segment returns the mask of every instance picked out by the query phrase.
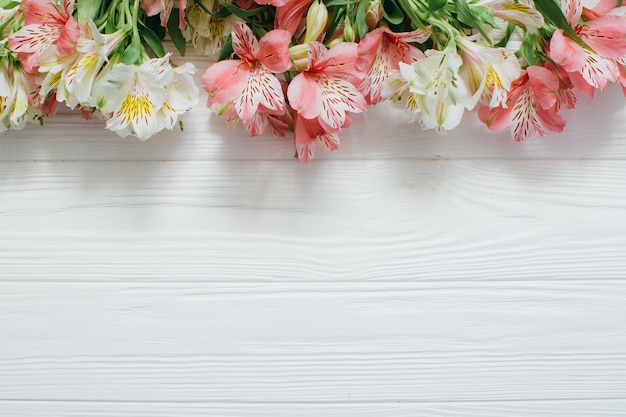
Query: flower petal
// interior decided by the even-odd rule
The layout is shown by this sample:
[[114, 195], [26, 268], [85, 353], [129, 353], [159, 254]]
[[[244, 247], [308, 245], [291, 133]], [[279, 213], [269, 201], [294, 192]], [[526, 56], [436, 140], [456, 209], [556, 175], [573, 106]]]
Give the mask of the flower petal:
[[213, 103], [226, 103], [235, 100], [241, 93], [246, 86], [250, 71], [247, 66], [238, 60], [226, 60], [215, 63], [208, 68], [202, 77], [202, 83], [204, 90], [209, 93], [208, 104], [209, 108]]
[[247, 80], [247, 83], [240, 95], [234, 102], [236, 111], [242, 120], [246, 121], [252, 118], [257, 111], [260, 104], [274, 113], [282, 114], [284, 110], [284, 97], [280, 81], [271, 73], [261, 67], [259, 67], [252, 70]]
[[290, 69], [292, 65], [291, 62], [289, 49], [289, 45], [291, 41], [291, 35], [287, 30], [276, 29], [266, 33], [259, 42], [259, 46], [257, 58], [262, 65], [271, 72], [277, 73], [281, 73]]
[[296, 76], [289, 85], [287, 92], [287, 96], [291, 107], [298, 112], [300, 116], [308, 119], [312, 119], [318, 116], [322, 110], [322, 92], [314, 76], [306, 73], [301, 73]]
[[233, 51], [243, 60], [249, 62], [255, 62], [257, 53], [259, 48], [259, 44], [251, 29], [243, 22], [238, 22], [233, 25], [232, 40]]

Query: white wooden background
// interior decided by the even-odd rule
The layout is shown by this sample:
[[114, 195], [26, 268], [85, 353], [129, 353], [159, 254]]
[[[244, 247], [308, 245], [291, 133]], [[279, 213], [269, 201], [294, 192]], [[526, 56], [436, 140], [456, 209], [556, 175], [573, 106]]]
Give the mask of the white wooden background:
[[[279, 417], [597, 417], [626, 415], [626, 106], [620, 88], [610, 88], [568, 113], [567, 133], [515, 144], [505, 132], [489, 132], [468, 114], [461, 127], [444, 138], [403, 123], [404, 115], [391, 112], [384, 105], [355, 118], [355, 124], [343, 133], [340, 151], [320, 154], [307, 166], [294, 161], [291, 141], [265, 137], [251, 139], [239, 130], [230, 130], [200, 106], [185, 118], [185, 132], [165, 133], [145, 143], [121, 138], [66, 112], [39, 126], [0, 137], [0, 417], [192, 417], [196, 416]], [[196, 57], [192, 60], [204, 69], [209, 60]]]

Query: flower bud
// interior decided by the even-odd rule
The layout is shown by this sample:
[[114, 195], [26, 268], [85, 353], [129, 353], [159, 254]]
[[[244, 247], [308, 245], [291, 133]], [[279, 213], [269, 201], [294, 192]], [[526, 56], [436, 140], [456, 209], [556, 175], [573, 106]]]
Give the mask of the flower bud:
[[307, 69], [308, 65], [308, 57], [309, 49], [308, 44], [299, 44], [293, 46], [289, 48], [290, 54], [290, 58], [293, 63], [294, 67], [299, 71]]
[[380, 0], [372, 0], [366, 8], [366, 13], [365, 20], [367, 25], [371, 30], [377, 27], [384, 14], [384, 10], [382, 7]]
[[350, 42], [354, 42], [356, 38], [356, 34], [353, 23], [352, 23], [348, 17], [347, 16], [344, 20], [344, 37], [345, 41]]
[[306, 43], [317, 40], [319, 36], [323, 33], [326, 27], [328, 18], [328, 11], [322, 0], [314, 0], [308, 9], [306, 21], [306, 34], [303, 42]]

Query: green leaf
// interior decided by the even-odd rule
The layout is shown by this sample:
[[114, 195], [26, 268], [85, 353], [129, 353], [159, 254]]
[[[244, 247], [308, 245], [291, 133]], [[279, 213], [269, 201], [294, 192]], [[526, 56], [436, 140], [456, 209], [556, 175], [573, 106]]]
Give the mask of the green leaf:
[[333, 8], [333, 12], [331, 16], [329, 26], [326, 32], [325, 39], [324, 37], [323, 43], [325, 44], [329, 42], [339, 24], [343, 19], [344, 11], [345, 13], [345, 8], [337, 7]]
[[383, 5], [385, 19], [392, 25], [398, 25], [402, 23], [406, 17], [398, 5], [394, 0], [386, 0]]
[[554, 0], [543, 0], [534, 2], [536, 9], [543, 15], [545, 20], [551, 23], [562, 30], [568, 37], [587, 49], [592, 50], [578, 35], [570, 25], [562, 11], [560, 5]]
[[457, 17], [460, 22], [472, 28], [477, 29], [485, 39], [491, 46], [492, 42], [490, 37], [484, 28], [482, 23], [475, 17], [466, 0], [455, 0], [455, 4], [457, 9]]
[[[153, 16], [147, 17], [145, 19], [145, 25], [153, 31], [157, 35], [160, 40], [164, 39], [166, 32], [166, 30], [161, 24], [160, 14], [159, 16], [158, 14]], [[177, 9], [172, 9], [175, 10]]]
[[420, 29], [425, 32], [429, 31], [427, 27], [424, 24], [422, 19], [419, 15], [415, 9], [413, 4], [412, 4], [411, 0], [397, 0], [399, 6], [404, 12], [416, 28]]
[[516, 27], [516, 25], [510, 22], [509, 22], [507, 26], [507, 29], [505, 35], [495, 46], [498, 47], [505, 47], [508, 43], [510, 38], [514, 31]]
[[337, 6], [342, 6], [350, 4], [354, 4], [358, 3], [359, 0], [332, 0], [323, 3], [328, 7]]
[[366, 23], [366, 8], [369, 4], [371, 0], [361, 0], [356, 12], [356, 24], [357, 32], [359, 39], [363, 39], [366, 35], [369, 30], [369, 28]]
[[186, 40], [179, 26], [179, 10], [173, 8], [171, 14], [167, 23], [167, 27], [170, 37], [176, 48], [181, 56], [184, 56], [186, 52]]
[[140, 58], [143, 51], [143, 47], [142, 47], [140, 37], [133, 37], [132, 41], [127, 47], [124, 52], [122, 57], [121, 62], [128, 65], [133, 65], [138, 62]]
[[447, 0], [432, 0], [428, 1], [429, 11], [431, 14], [436, 12], [444, 8], [447, 3]]
[[538, 65], [540, 61], [537, 55], [536, 44], [537, 46], [536, 35], [531, 35], [527, 34], [524, 38], [521, 45], [519, 51], [521, 55], [526, 62], [529, 66]]
[[496, 23], [493, 15], [490, 9], [484, 6], [476, 5], [469, 5], [472, 14], [478, 21], [489, 25], [494, 28], [498, 28], [499, 27]]
[[258, 14], [267, 8], [265, 7], [261, 7], [250, 10], [245, 10], [236, 6], [233, 4], [227, 2], [223, 2], [222, 5], [223, 7], [236, 16], [244, 20], [248, 20], [249, 18]]
[[77, 15], [78, 21], [94, 20], [98, 16], [102, 2], [102, 0], [81, 0], [80, 2], [76, 2]]
[[144, 41], [154, 53], [157, 57], [162, 58], [165, 54], [165, 52], [161, 41], [155, 33], [149, 28], [140, 22], [138, 27], [140, 35]]
[[0, 3], [0, 9], [10, 10], [21, 4], [20, 2], [9, 0], [1, 0]]
[[221, 61], [230, 58], [230, 57], [233, 53], [232, 41], [232, 37], [230, 34], [221, 49], [218, 57], [218, 61]]

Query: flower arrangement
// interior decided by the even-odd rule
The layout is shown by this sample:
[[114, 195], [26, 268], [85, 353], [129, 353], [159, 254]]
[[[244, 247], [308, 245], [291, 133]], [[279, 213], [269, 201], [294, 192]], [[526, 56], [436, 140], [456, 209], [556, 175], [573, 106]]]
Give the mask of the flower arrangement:
[[88, 118], [97, 113], [116, 134], [147, 139], [163, 129], [173, 129], [179, 116], [197, 104], [199, 92], [192, 79], [195, 68], [190, 64], [175, 65], [162, 44], [167, 35], [182, 56], [188, 43], [218, 59], [202, 75], [202, 86], [208, 94], [208, 108], [232, 125], [241, 124], [253, 137], [267, 132], [281, 137], [293, 131], [296, 156], [303, 162], [309, 161], [318, 149], [335, 150], [339, 145], [339, 132], [351, 124], [350, 115], [387, 99], [423, 129], [434, 129], [441, 134], [458, 126], [466, 110], [477, 109], [478, 118], [490, 129], [508, 128], [516, 142], [547, 131], [562, 132], [566, 122], [559, 113], [562, 108], [573, 108], [580, 93], [593, 97], [595, 90], [619, 81], [626, 90], [626, 9], [621, 0], [600, 0], [591, 5], [578, 0], [324, 0], [179, 0], [97, 0], [0, 0], [0, 130], [22, 128], [28, 117], [42, 118], [51, 116], [62, 101]]
[[[83, 117], [90, 119], [95, 112], [105, 120], [107, 128], [124, 137], [130, 134], [142, 139], [147, 139], [164, 128], [172, 129], [179, 117], [197, 103], [199, 90], [192, 78], [195, 68], [190, 64], [172, 65], [169, 53], [165, 53], [162, 42], [165, 32], [160, 26], [170, 24], [170, 35], [183, 40], [176, 44], [184, 51], [184, 39], [180, 28], [185, 26], [182, 14], [172, 11], [173, 2], [153, 3], [136, 0], [84, 0], [76, 3], [72, 0], [25, 0], [21, 1], [1, 0], [0, 25], [2, 37], [0, 45], [0, 130], [22, 129], [28, 117], [32, 117], [40, 120], [53, 115], [59, 103], [64, 103], [73, 109], [78, 107]], [[173, 16], [179, 16], [180, 24], [173, 29], [170, 22]]]

